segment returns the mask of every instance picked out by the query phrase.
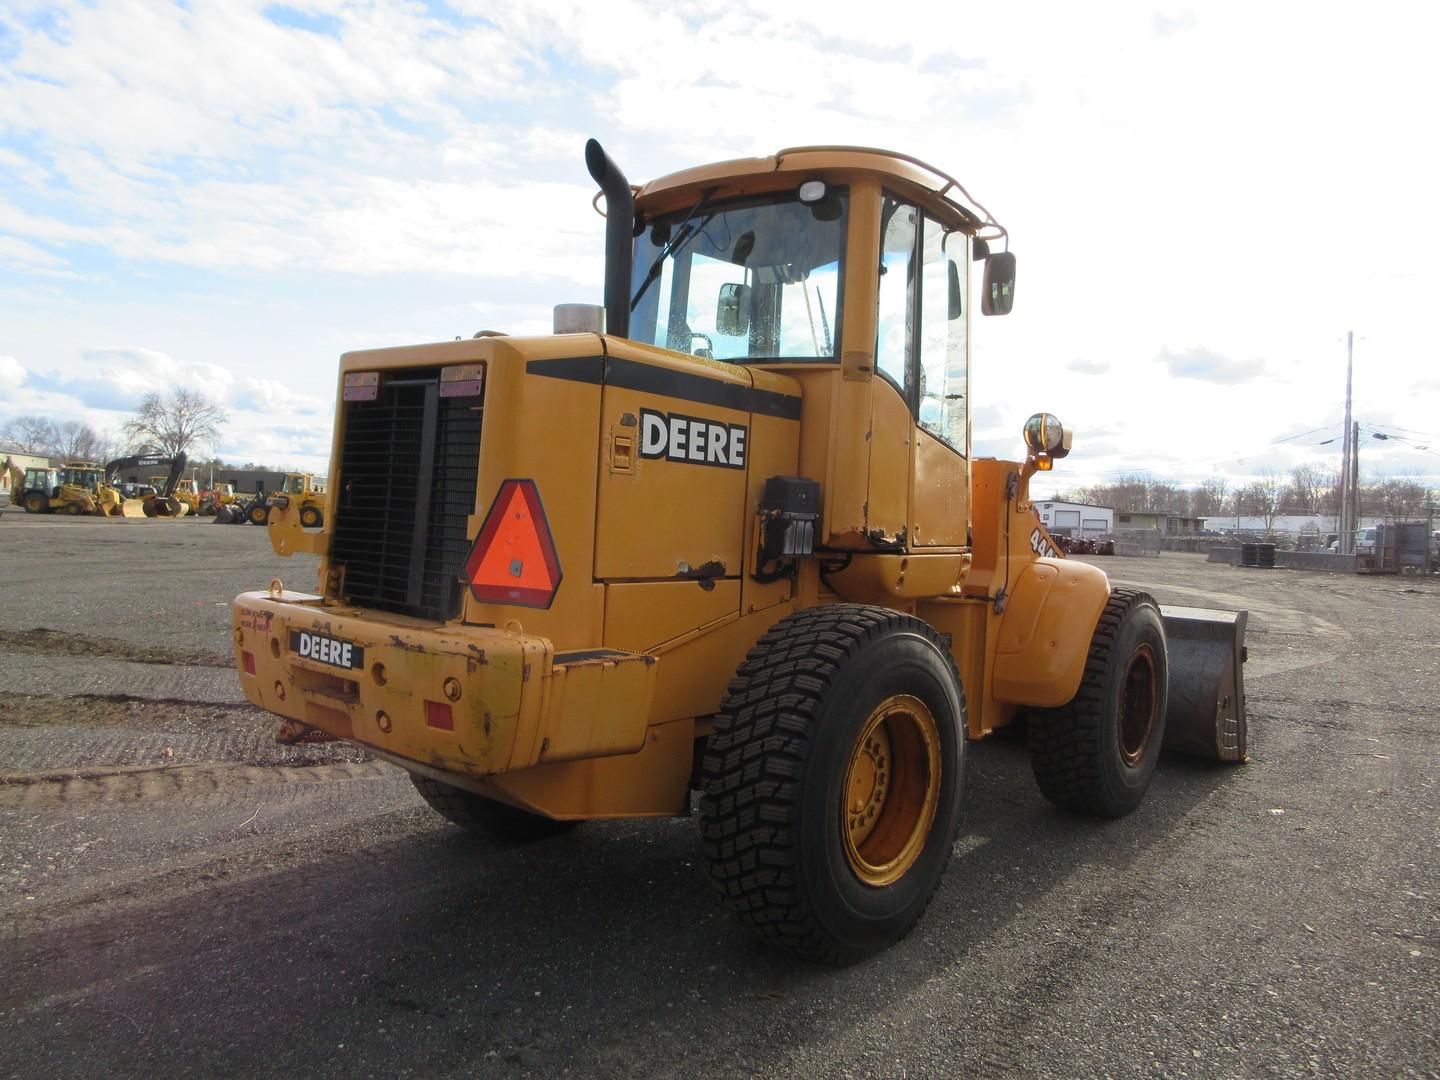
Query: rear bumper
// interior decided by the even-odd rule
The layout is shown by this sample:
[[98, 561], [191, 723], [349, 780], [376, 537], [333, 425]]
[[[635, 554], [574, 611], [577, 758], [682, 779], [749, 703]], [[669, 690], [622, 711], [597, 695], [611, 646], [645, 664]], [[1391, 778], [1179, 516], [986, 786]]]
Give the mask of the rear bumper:
[[[319, 597], [291, 592], [251, 592], [237, 597], [231, 610], [236, 667], [248, 701], [264, 709], [380, 751], [387, 756], [448, 773], [482, 777], [554, 762], [633, 753], [644, 746], [653, 690], [655, 657], [604, 649], [557, 655], [548, 639], [510, 631], [450, 624], [436, 627], [373, 612], [326, 606]], [[357, 664], [349, 668], [300, 655], [299, 633], [351, 645], [349, 655], [337, 650], [337, 658]]]

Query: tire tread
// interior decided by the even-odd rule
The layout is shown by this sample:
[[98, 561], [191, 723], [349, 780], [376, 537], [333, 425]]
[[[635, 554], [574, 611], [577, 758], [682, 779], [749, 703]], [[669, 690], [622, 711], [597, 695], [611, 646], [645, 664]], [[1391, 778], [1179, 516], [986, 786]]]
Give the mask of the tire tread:
[[[703, 842], [710, 883], [737, 918], [763, 940], [814, 960], [838, 964], [851, 963], [869, 953], [833, 939], [806, 904], [796, 874], [794, 822], [800, 796], [799, 782], [814, 739], [829, 687], [852, 656], [893, 628], [902, 627], [924, 633], [948, 660], [957, 688], [960, 684], [946, 640], [921, 620], [888, 608], [835, 604], [806, 609], [782, 619], [755, 643], [731, 680], [701, 763]], [[936, 888], [956, 838], [948, 836]]]
[[1034, 776], [1043, 794], [1054, 803], [1068, 809], [1101, 817], [1120, 816], [1105, 798], [1100, 760], [1105, 687], [1114, 658], [1121, 627], [1134, 609], [1147, 604], [1159, 610], [1153, 597], [1143, 591], [1114, 587], [1094, 631], [1079, 689], [1069, 703], [1054, 709], [1029, 710], [1029, 742]]

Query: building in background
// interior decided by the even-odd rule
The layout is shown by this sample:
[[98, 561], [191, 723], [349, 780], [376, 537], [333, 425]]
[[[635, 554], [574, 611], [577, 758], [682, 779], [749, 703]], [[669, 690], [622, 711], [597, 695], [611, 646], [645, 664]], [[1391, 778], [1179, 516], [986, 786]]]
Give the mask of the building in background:
[[1115, 515], [1115, 529], [1120, 532], [1147, 530], [1154, 530], [1165, 536], [1181, 536], [1198, 534], [1202, 527], [1202, 518], [1189, 517], [1164, 511], [1131, 511]]
[[1047, 530], [1054, 535], [1063, 535], [1075, 538], [1088, 537], [1100, 537], [1114, 535], [1115, 515], [1112, 508], [1081, 503], [1058, 501], [1034, 502], [1035, 508]]
[[11, 493], [10, 488], [11, 478], [9, 468], [5, 465], [12, 465], [23, 472], [28, 469], [41, 469], [50, 467], [50, 458], [43, 455], [33, 455], [7, 451], [0, 447], [0, 505], [9, 505]]

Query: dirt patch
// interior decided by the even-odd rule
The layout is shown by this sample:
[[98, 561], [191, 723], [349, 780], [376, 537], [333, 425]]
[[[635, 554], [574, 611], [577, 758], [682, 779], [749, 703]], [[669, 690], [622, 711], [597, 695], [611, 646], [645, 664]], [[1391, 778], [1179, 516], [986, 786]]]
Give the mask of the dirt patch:
[[337, 741], [290, 746], [275, 742], [278, 718], [252, 706], [146, 700], [119, 696], [0, 695], [0, 727], [6, 734], [0, 745], [0, 785], [57, 776], [70, 778], [146, 768], [229, 765], [281, 770], [326, 765], [370, 762], [372, 756], [360, 745]]
[[277, 765], [261, 766], [231, 763], [213, 763], [164, 766], [137, 766], [26, 773], [0, 773], [0, 808], [33, 809], [39, 807], [66, 806], [82, 802], [137, 803], [169, 798], [201, 798], [212, 795], [237, 794], [244, 789], [284, 785], [377, 779], [394, 775], [393, 767], [373, 761], [296, 766]]
[[113, 658], [140, 663], [229, 668], [235, 660], [228, 652], [209, 650], [139, 645], [117, 639], [62, 631], [40, 627], [21, 631], [0, 629], [0, 649], [43, 654]]
[[0, 694], [0, 723], [12, 727], [70, 726], [95, 727], [136, 727], [155, 731], [188, 732], [230, 727], [251, 728], [262, 721], [274, 728], [279, 722], [272, 715], [247, 704], [192, 703], [160, 700], [120, 694], [61, 696], [37, 694]]

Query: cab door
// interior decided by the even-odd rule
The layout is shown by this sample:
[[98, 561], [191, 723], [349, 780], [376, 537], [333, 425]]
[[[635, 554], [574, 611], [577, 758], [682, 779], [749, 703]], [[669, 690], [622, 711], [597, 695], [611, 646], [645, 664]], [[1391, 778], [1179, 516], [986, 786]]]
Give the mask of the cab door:
[[[869, 517], [901, 515], [908, 548], [959, 547], [969, 543], [968, 277], [969, 237], [887, 193], [882, 208], [882, 251], [877, 324], [876, 367], [881, 379], [875, 390], [872, 424]], [[905, 409], [903, 440], [898, 432], [900, 403]], [[866, 521], [872, 534], [880, 523]]]

